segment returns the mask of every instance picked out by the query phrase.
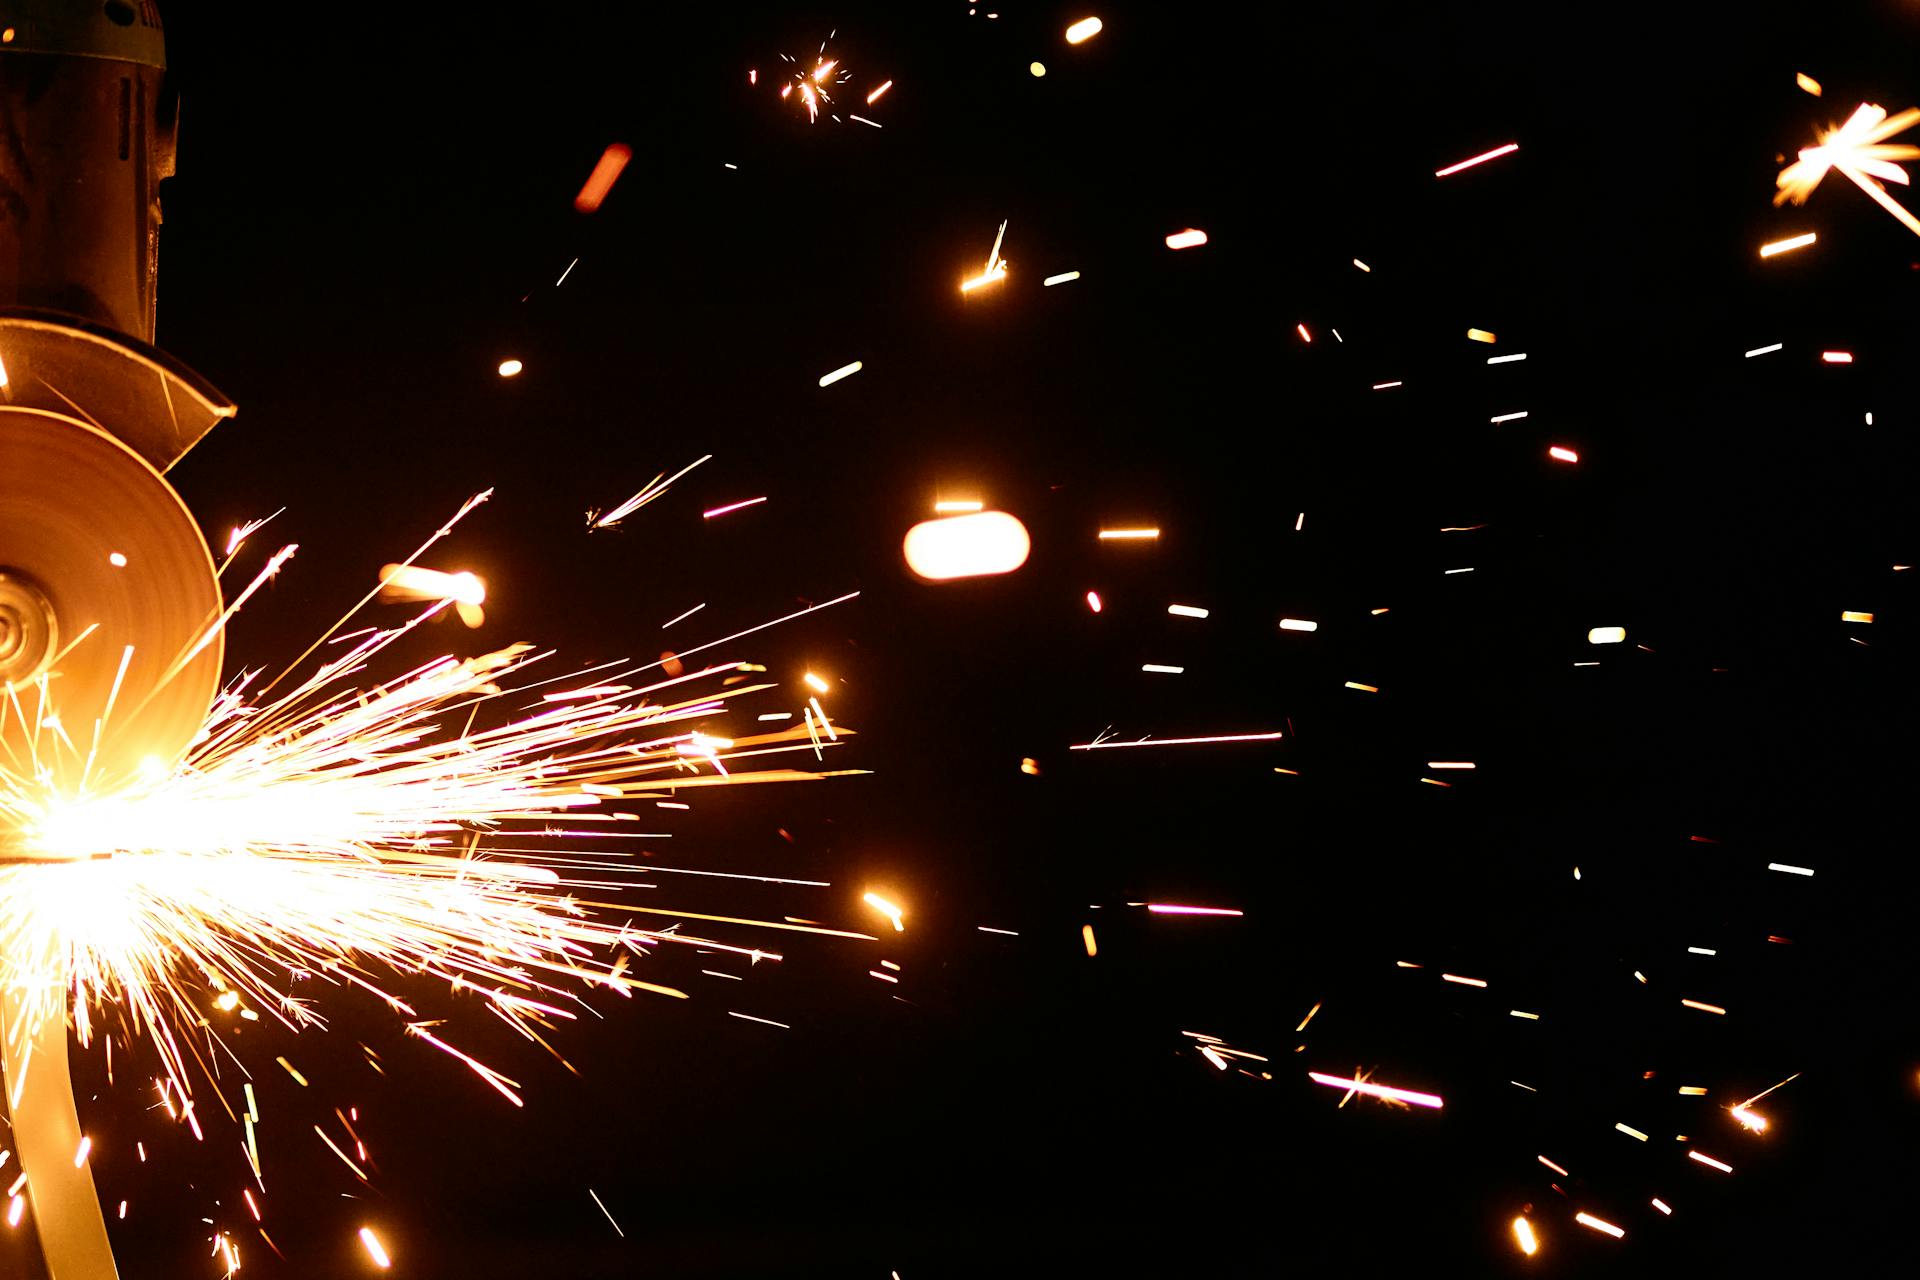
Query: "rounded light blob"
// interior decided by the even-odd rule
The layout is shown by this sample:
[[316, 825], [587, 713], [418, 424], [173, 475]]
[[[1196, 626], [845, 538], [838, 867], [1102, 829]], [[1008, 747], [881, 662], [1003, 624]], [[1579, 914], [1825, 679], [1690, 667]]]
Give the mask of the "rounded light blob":
[[1032, 546], [1025, 526], [1016, 518], [1004, 512], [989, 511], [921, 522], [907, 532], [903, 548], [908, 567], [921, 578], [935, 581], [1009, 573], [1024, 565]]

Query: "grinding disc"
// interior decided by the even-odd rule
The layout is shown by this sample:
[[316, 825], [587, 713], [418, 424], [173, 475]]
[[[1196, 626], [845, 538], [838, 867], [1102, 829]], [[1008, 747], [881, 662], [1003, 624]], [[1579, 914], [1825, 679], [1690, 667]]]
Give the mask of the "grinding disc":
[[221, 596], [211, 556], [196, 523], [166, 480], [132, 450], [98, 429], [58, 414], [16, 406], [0, 408], [0, 701], [0, 769], [28, 779], [44, 769], [61, 792], [105, 791], [150, 763], [169, 767], [184, 754], [203, 722], [219, 686], [223, 646], [219, 632], [188, 660], [220, 616]]

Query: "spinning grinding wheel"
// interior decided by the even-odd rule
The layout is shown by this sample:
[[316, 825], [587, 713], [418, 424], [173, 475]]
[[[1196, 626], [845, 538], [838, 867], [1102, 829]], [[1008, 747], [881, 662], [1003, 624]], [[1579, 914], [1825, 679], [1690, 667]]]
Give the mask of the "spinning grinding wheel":
[[179, 498], [151, 466], [110, 435], [70, 418], [35, 408], [0, 408], [0, 686], [11, 690], [0, 724], [0, 757], [18, 774], [45, 774], [58, 792], [105, 789], [147, 767], [173, 765], [186, 751], [211, 706], [221, 671], [220, 592], [206, 543]]

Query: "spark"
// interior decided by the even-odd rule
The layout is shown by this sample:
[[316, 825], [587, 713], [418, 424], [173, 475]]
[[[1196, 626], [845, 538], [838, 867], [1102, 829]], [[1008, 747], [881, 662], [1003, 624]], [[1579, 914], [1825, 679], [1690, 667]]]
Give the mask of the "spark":
[[1785, 239], [1764, 244], [1759, 248], [1759, 257], [1766, 258], [1792, 251], [1817, 242], [1817, 233], [1810, 232]]
[[3, 361], [0, 361], [0, 389], [6, 388], [9, 384], [9, 378]]
[[1920, 147], [1885, 142], [1920, 122], [1920, 108], [1909, 108], [1890, 117], [1882, 107], [1862, 103], [1842, 126], [1819, 133], [1816, 146], [1799, 150], [1797, 160], [1779, 172], [1774, 203], [1804, 204], [1830, 170], [1837, 170], [1913, 232], [1920, 235], [1920, 220], [1888, 195], [1882, 181], [1909, 185], [1907, 173], [1894, 161], [1920, 159]]
[[1317, 1001], [1308, 1012], [1296, 1028], [1296, 1034], [1304, 1031], [1306, 1027], [1312, 1020], [1322, 1007], [1321, 1002]]
[[1435, 178], [1443, 178], [1466, 169], [1514, 152], [1519, 149], [1517, 142], [1505, 144], [1492, 150], [1469, 158], [1435, 172]]
[[934, 503], [934, 509], [937, 514], [964, 513], [976, 513], [984, 510], [984, 503], [978, 500], [941, 500]]
[[819, 386], [823, 388], [831, 385], [862, 370], [864, 362], [856, 360], [821, 377], [818, 382]]
[[784, 1029], [792, 1029], [791, 1024], [787, 1024], [766, 1018], [732, 1011], [728, 1011], [730, 1016]]
[[1739, 1109], [1743, 1109], [1789, 1083], [1798, 1078], [1800, 1072], [1796, 1072], [1772, 1086], [1751, 1097], [1739, 1105]]
[[1671, 1216], [1672, 1210], [1664, 1201], [1655, 1196], [1650, 1202], [1653, 1207], [1664, 1215]]
[[631, 149], [624, 144], [616, 142], [607, 146], [575, 198], [574, 207], [579, 213], [590, 214], [600, 207], [632, 157]]
[[1150, 913], [1170, 915], [1195, 915], [1241, 917], [1245, 915], [1243, 910], [1156, 903], [1148, 903], [1147, 908]]
[[1515, 353], [1511, 354], [1493, 357], [1489, 357], [1486, 362], [1489, 365], [1494, 365], [1522, 361], [1527, 359], [1526, 353]]
[[1529, 411], [1519, 411], [1491, 417], [1489, 422], [1496, 424], [1526, 419], [1529, 415]]
[[1070, 44], [1079, 44], [1098, 34], [1104, 28], [1101, 19], [1097, 17], [1087, 17], [1073, 23], [1065, 29], [1065, 39]]
[[1186, 669], [1182, 666], [1149, 663], [1142, 665], [1141, 670], [1147, 673], [1172, 674], [1181, 674]]
[[1360, 691], [1375, 693], [1380, 691], [1379, 687], [1357, 682], [1348, 681], [1344, 683], [1343, 687]]
[[871, 105], [890, 90], [894, 82], [890, 79], [866, 94], [866, 104]]
[[1170, 615], [1200, 619], [1207, 619], [1210, 615], [1210, 611], [1204, 608], [1179, 604], [1169, 604], [1167, 611]]
[[1426, 766], [1430, 769], [1439, 770], [1475, 770], [1477, 766], [1476, 762], [1454, 761], [1429, 761]]
[[1402, 1102], [1432, 1108], [1441, 1108], [1444, 1104], [1442, 1099], [1436, 1095], [1377, 1084], [1360, 1078], [1347, 1078], [1315, 1072], [1308, 1072], [1310, 1079], [1319, 1084], [1345, 1089], [1390, 1101]]
[[1372, 268], [1357, 258], [1352, 259], [1353, 265], [1365, 273], [1371, 273]]
[[1127, 540], [1157, 540], [1161, 531], [1156, 527], [1142, 527], [1138, 528], [1102, 529], [1098, 533], [1098, 539], [1104, 541]]
[[1037, 60], [1030, 62], [1029, 67], [1030, 74], [1036, 78], [1040, 78], [1046, 76], [1046, 69], [1043, 63]]
[[1643, 1142], [1649, 1141], [1648, 1134], [1617, 1121], [1614, 1127], [1618, 1131]]
[[1733, 1170], [1730, 1165], [1695, 1150], [1690, 1150], [1688, 1154], [1689, 1158], [1697, 1162], [1726, 1173], [1732, 1174]]
[[1086, 602], [1091, 612], [1098, 613], [1102, 611], [1103, 605], [1101, 598], [1096, 591], [1087, 591], [1085, 598]]
[[710, 519], [768, 501], [767, 496], [761, 496], [703, 511], [702, 519]]
[[1296, 330], [1304, 341], [1310, 344], [1312, 341], [1311, 335], [1304, 323], [1300, 323], [1296, 325]]
[[373, 1262], [379, 1268], [386, 1269], [391, 1267], [391, 1258], [381, 1241], [369, 1227], [361, 1227], [358, 1233], [359, 1238]]
[[823, 694], [829, 692], [830, 687], [826, 681], [811, 671], [807, 671], [803, 677], [804, 683], [818, 693]]
[[1851, 364], [1854, 360], [1852, 353], [1841, 351], [1823, 351], [1821, 357], [1823, 362], [1834, 364]]
[[661, 472], [633, 495], [603, 514], [589, 512], [589, 527], [594, 530], [613, 527], [630, 515], [663, 495], [673, 483], [712, 458], [710, 454], [700, 457], [670, 477]]
[[92, 1145], [91, 1136], [83, 1136], [73, 1157], [73, 1165], [77, 1169], [84, 1165]]
[[1167, 235], [1164, 240], [1169, 249], [1178, 250], [1204, 245], [1209, 242], [1206, 231], [1194, 228], [1188, 228], [1181, 231]]
[[1540, 1014], [1517, 1010], [1510, 1010], [1510, 1016], [1524, 1019], [1537, 1021], [1540, 1020]]
[[984, 511], [971, 514], [941, 517], [914, 525], [907, 533], [901, 549], [910, 569], [920, 578], [936, 581], [1005, 574], [1019, 569], [1028, 559], [1032, 544], [1030, 534], [1018, 518], [1001, 511]]
[[609, 1211], [593, 1189], [589, 1187], [589, 1194], [621, 1238], [625, 1238], [624, 1233]]
[[1813, 96], [1820, 96], [1822, 92], [1822, 87], [1818, 81], [1804, 73], [1796, 72], [1795, 77], [1796, 86], [1802, 90]]
[[519, 375], [523, 370], [524, 366], [522, 361], [518, 359], [508, 359], [501, 362], [498, 368], [498, 375], [503, 378], [510, 378]]
[[1550, 457], [1564, 462], [1575, 463], [1579, 462], [1579, 454], [1574, 450], [1561, 446], [1551, 446], [1548, 451]]
[[1536, 1238], [1528, 1221], [1523, 1215], [1513, 1220], [1512, 1229], [1519, 1247], [1527, 1256], [1533, 1256], [1537, 1251], [1538, 1246]]
[[703, 602], [696, 605], [662, 625], [661, 629], [666, 629], [705, 608], [707, 604]]
[[1093, 926], [1089, 923], [1082, 926], [1081, 935], [1086, 955], [1090, 958], [1097, 956], [1098, 950]]
[[1626, 631], [1624, 627], [1616, 626], [1603, 626], [1590, 629], [1587, 635], [1588, 642], [1595, 645], [1606, 644], [1615, 644], [1624, 642], [1626, 638]]
[[1043, 286], [1048, 287], [1073, 281], [1081, 278], [1081, 272], [1077, 270], [1071, 270], [1066, 272], [1047, 277], [1043, 281]]
[[1726, 1015], [1726, 1009], [1716, 1005], [1683, 998], [1681, 1002], [1683, 1006], [1700, 1011], [1720, 1015]]
[[1704, 1096], [1708, 1091], [1706, 1087], [1698, 1086], [1681, 1086], [1677, 1089], [1680, 1096]]
[[1624, 1238], [1624, 1229], [1583, 1211], [1576, 1214], [1575, 1218], [1576, 1222], [1617, 1238]]
[[893, 927], [897, 932], [905, 930], [902, 921], [903, 912], [901, 908], [875, 892], [865, 892], [862, 900], [877, 911], [891, 920]]
[[1084, 744], [1071, 744], [1070, 750], [1114, 749], [1252, 741], [1263, 741], [1276, 740], [1284, 736], [1280, 730], [1260, 733], [1203, 736], [1166, 739], [1145, 739], [1123, 742], [1099, 740]]
[[1317, 631], [1319, 625], [1317, 621], [1306, 620], [1291, 618], [1282, 618], [1279, 622], [1279, 628], [1283, 630], [1311, 633]]
[[1492, 332], [1474, 328], [1468, 328], [1467, 333], [1468, 340], [1488, 344], [1494, 344], [1497, 340], [1496, 335]]
[[1563, 1176], [1571, 1176], [1568, 1170], [1543, 1155], [1537, 1155], [1537, 1161], [1544, 1166], [1553, 1170]]
[[556, 280], [555, 288], [560, 287], [580, 260], [576, 256], [563, 271], [562, 275]]
[[976, 926], [977, 930], [983, 932], [1009, 936], [1020, 936], [1017, 931], [987, 926]]
[[1750, 358], [1779, 351], [1784, 348], [1784, 343], [1777, 342], [1766, 346], [1748, 350], [1744, 354], [1744, 358]]
[[1380, 383], [1373, 384], [1371, 389], [1376, 390], [1389, 389], [1404, 386], [1404, 381], [1389, 381]]
[[1744, 1127], [1755, 1133], [1763, 1133], [1767, 1128], [1769, 1123], [1766, 1118], [1750, 1110], [1745, 1104], [1730, 1108], [1730, 1114]]

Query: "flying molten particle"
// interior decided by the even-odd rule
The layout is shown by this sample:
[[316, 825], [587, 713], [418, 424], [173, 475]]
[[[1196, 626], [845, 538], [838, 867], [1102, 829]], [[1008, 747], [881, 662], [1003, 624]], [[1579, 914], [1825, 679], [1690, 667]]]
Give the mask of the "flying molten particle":
[[1798, 151], [1798, 159], [1779, 173], [1774, 204], [1804, 204], [1831, 169], [1839, 171], [1910, 230], [1920, 236], [1920, 220], [1890, 197], [1880, 180], [1909, 185], [1907, 173], [1893, 161], [1920, 159], [1920, 146], [1886, 144], [1886, 140], [1920, 122], [1920, 108], [1909, 108], [1891, 117], [1879, 106], [1863, 103], [1841, 127], [1820, 132], [1816, 146]]
[[924, 521], [909, 529], [902, 548], [909, 568], [921, 578], [934, 581], [1005, 574], [1022, 567], [1031, 551], [1031, 540], [1025, 526], [1013, 515], [996, 510]]
[[1065, 30], [1065, 39], [1070, 44], [1080, 44], [1098, 34], [1104, 28], [1101, 19], [1097, 17], [1089, 17], [1074, 22]]

